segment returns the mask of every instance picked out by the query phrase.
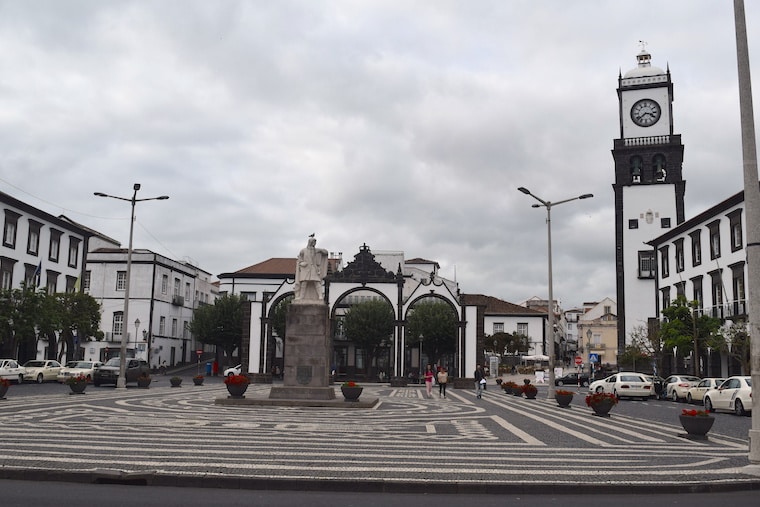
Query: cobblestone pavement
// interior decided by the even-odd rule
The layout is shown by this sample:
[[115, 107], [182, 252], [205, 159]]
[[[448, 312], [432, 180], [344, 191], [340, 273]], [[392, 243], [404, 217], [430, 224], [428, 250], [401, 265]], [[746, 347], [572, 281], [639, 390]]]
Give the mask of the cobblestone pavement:
[[[119, 390], [89, 387], [85, 395], [40, 395], [0, 400], [0, 478], [26, 478], [30, 469], [49, 476], [83, 480], [143, 478], [151, 483], [267, 488], [333, 488], [396, 491], [497, 491], [508, 488], [542, 492], [569, 487], [634, 488], [693, 491], [703, 488], [760, 488], [760, 467], [748, 465], [748, 440], [713, 434], [705, 442], [683, 439], [681, 425], [665, 425], [620, 415], [609, 418], [594, 417], [586, 407], [560, 408], [548, 400], [486, 395], [479, 401], [472, 391], [450, 389], [447, 398], [425, 398], [424, 389], [366, 385], [364, 395], [379, 398], [380, 403], [372, 409], [269, 407], [215, 405], [215, 399], [228, 396], [223, 384]], [[271, 386], [251, 384], [245, 397], [267, 397]]]

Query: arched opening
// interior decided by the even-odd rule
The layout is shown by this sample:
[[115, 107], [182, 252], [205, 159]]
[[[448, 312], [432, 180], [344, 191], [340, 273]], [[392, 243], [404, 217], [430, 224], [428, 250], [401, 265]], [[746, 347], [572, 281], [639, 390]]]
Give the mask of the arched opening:
[[405, 363], [407, 367], [405, 374], [411, 382], [422, 382], [421, 376], [427, 364], [433, 365], [434, 370], [443, 367], [449, 371], [451, 376], [455, 376], [458, 329], [458, 319], [456, 310], [452, 307], [450, 302], [435, 296], [421, 297], [410, 306], [406, 319], [406, 332]]

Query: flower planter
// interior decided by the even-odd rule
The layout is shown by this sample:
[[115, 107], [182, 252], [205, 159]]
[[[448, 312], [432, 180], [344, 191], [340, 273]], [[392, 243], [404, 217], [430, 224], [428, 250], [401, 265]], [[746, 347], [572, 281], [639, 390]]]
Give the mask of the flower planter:
[[357, 387], [341, 386], [341, 390], [344, 397], [345, 401], [350, 402], [357, 402], [363, 390], [363, 387]]
[[537, 393], [537, 389], [529, 389], [523, 388], [522, 390], [524, 395], [526, 399], [536, 399]]
[[203, 378], [205, 377], [194, 377], [193, 380], [194, 385], [199, 386], [199, 385], [203, 385], [205, 379]]
[[594, 413], [593, 415], [601, 417], [610, 417], [609, 413], [615, 403], [613, 401], [609, 401], [605, 400], [606, 401], [602, 401], [590, 404], [589, 406], [593, 409]]
[[0, 385], [0, 399], [5, 399], [5, 396], [9, 388], [9, 386], [4, 385]]
[[72, 391], [68, 394], [84, 394], [84, 392], [87, 386], [87, 382], [74, 382], [69, 384], [70, 390]]
[[249, 385], [248, 383], [238, 383], [232, 384], [228, 383], [226, 386], [231, 398], [234, 399], [240, 399], [245, 398], [244, 394], [246, 391]]
[[679, 415], [679, 419], [684, 429], [687, 433], [687, 437], [695, 439], [707, 439], [707, 434], [713, 425], [715, 420], [714, 416], [701, 416]]
[[138, 377], [137, 382], [138, 387], [146, 389], [150, 387], [149, 386], [151, 382], [151, 378], [149, 377]]
[[565, 394], [555, 393], [555, 400], [561, 408], [569, 408], [571, 402], [573, 398], [573, 393]]
[[177, 378], [173, 377], [170, 379], [171, 387], [181, 387], [182, 379], [183, 378]]

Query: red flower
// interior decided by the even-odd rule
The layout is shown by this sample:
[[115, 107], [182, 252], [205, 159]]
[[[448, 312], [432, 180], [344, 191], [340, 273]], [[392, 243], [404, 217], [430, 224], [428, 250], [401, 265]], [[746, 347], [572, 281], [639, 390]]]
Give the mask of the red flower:
[[228, 385], [235, 385], [250, 384], [250, 379], [245, 375], [239, 374], [237, 375], [229, 375], [225, 378], [224, 383]]

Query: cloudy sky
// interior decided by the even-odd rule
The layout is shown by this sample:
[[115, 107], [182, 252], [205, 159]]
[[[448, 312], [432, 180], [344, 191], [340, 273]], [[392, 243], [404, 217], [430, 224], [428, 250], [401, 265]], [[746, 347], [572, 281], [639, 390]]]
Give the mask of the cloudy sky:
[[[154, 1], [0, 0], [0, 189], [52, 214], [64, 214], [127, 245], [129, 225], [129, 203], [92, 196], [97, 191], [130, 198], [135, 181], [143, 185], [137, 197], [170, 196], [170, 200], [138, 204], [134, 244], [180, 260], [189, 260], [217, 276], [274, 257], [294, 257], [314, 231], [319, 245], [350, 260], [364, 242], [374, 251], [404, 251], [407, 258], [421, 257], [439, 262], [442, 276], [457, 279], [463, 292], [487, 294], [513, 302], [547, 294], [546, 213], [516, 189], [521, 186], [552, 202], [589, 192], [596, 197], [559, 206], [552, 213], [554, 294], [566, 308], [615, 295], [612, 145], [618, 134], [617, 75], [635, 67], [640, 40], [646, 41], [655, 66], [671, 69], [675, 90], [675, 130], [684, 140], [687, 218], [742, 189], [742, 176], [733, 2], [708, 0], [640, 0], [633, 2], [590, 0], [400, 0]], [[760, 73], [760, 7], [750, 0], [746, 8], [752, 70]]]

